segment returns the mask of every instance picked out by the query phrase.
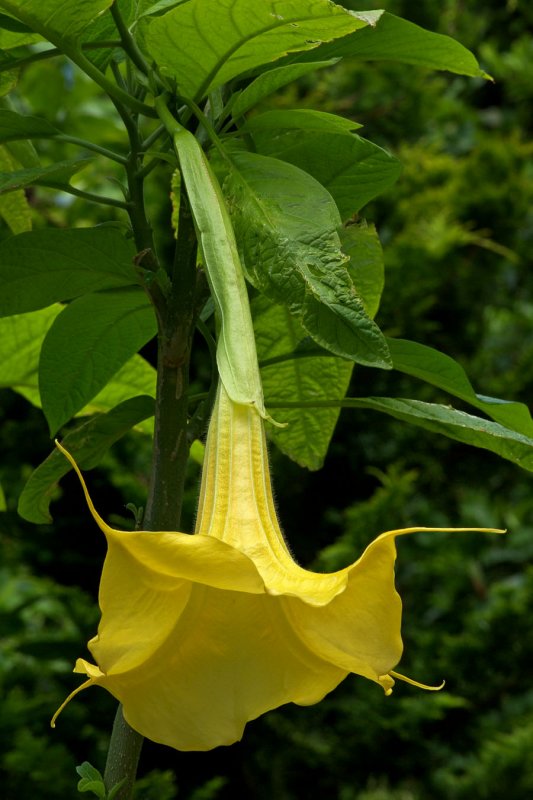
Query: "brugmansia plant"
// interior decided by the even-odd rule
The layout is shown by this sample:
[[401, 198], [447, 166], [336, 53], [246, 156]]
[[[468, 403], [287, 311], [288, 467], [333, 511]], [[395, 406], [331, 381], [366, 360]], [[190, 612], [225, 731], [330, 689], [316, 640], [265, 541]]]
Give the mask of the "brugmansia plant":
[[[48, 521], [51, 489], [71, 466], [78, 474], [92, 515], [109, 546], [100, 583], [101, 624], [89, 647], [95, 663], [79, 658], [75, 670], [88, 678], [73, 694], [92, 683], [105, 687], [121, 702], [112, 735], [104, 787], [88, 764], [79, 773], [100, 797], [130, 798], [143, 735], [182, 750], [204, 750], [239, 739], [248, 720], [285, 703], [315, 704], [351, 672], [370, 679], [390, 694], [396, 677], [429, 689], [395, 671], [401, 657], [401, 602], [394, 586], [395, 538], [403, 534], [440, 529], [418, 526], [381, 533], [353, 565], [332, 574], [316, 574], [296, 564], [280, 529], [272, 497], [265, 434], [289, 457], [311, 470], [322, 464], [341, 407], [371, 409], [500, 455], [533, 470], [533, 423], [525, 406], [477, 395], [457, 362], [423, 344], [386, 337], [375, 320], [383, 287], [383, 257], [377, 233], [359, 214], [363, 206], [398, 180], [401, 167], [394, 157], [357, 133], [358, 122], [313, 109], [268, 110], [268, 98], [288, 83], [346, 58], [395, 60], [487, 79], [473, 56], [458, 43], [381, 11], [356, 13], [326, 0], [45, 0], [0, 0], [0, 214], [11, 232], [0, 241], [0, 334], [13, 350], [1, 380], [43, 409], [52, 438], [59, 434], [58, 448], [33, 472], [20, 498], [19, 514], [36, 524]], [[135, 532], [111, 528], [97, 513], [80, 472], [98, 464], [112, 444], [132, 428], [154, 437], [148, 500]], [[31, 65], [55, 61], [75, 80], [91, 81], [108, 101], [111, 121], [86, 140], [60, 119], [30, 115], [17, 85]], [[354, 365], [407, 373], [483, 411], [483, 418], [443, 405], [403, 398], [346, 396]], [[94, 227], [33, 227], [27, 187], [40, 187], [99, 205], [109, 217]], [[178, 532], [189, 446], [203, 436], [209, 421], [195, 534]], [[188, 391], [194, 331], [206, 340], [212, 360], [212, 382], [202, 393]], [[157, 370], [137, 353], [156, 335], [158, 346]]]

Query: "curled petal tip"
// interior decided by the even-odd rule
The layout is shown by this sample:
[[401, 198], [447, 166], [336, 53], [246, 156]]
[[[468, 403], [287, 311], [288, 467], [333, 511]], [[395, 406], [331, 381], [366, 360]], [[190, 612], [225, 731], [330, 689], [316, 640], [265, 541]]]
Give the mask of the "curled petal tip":
[[390, 676], [394, 678], [402, 681], [421, 689], [428, 691], [440, 691], [445, 685], [444, 679], [441, 684], [437, 686], [432, 686], [421, 683], [399, 673], [391, 670], [389, 673]]
[[60, 714], [66, 706], [71, 700], [75, 696], [80, 692], [94, 683], [94, 678], [89, 678], [89, 679], [73, 690], [67, 697], [59, 707], [54, 714], [50, 722], [50, 726], [53, 730], [56, 726], [56, 721]]

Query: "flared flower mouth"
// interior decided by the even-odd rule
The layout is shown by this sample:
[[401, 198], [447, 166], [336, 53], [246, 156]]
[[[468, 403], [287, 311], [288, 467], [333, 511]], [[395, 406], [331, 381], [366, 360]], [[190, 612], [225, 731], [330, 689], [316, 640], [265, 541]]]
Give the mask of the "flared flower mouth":
[[80, 478], [91, 513], [109, 543], [100, 586], [101, 620], [97, 635], [88, 645], [97, 665], [79, 658], [74, 671], [87, 674], [88, 680], [71, 695], [92, 684], [102, 685], [123, 703], [124, 716], [132, 727], [148, 738], [183, 750], [205, 750], [240, 739], [246, 723], [268, 710], [290, 702], [305, 705], [318, 702], [351, 672], [380, 684], [388, 696], [397, 678], [429, 690], [443, 687], [427, 687], [394, 671], [402, 655], [401, 601], [394, 584], [395, 537], [419, 531], [495, 529], [412, 528], [387, 531], [374, 539], [355, 563], [335, 573], [317, 574], [303, 568], [294, 561], [279, 526], [272, 495], [263, 420], [253, 407], [234, 403], [220, 385], [208, 433], [195, 535], [176, 532], [121, 532], [108, 526], [95, 509], [80, 471], [71, 455], [58, 443]]

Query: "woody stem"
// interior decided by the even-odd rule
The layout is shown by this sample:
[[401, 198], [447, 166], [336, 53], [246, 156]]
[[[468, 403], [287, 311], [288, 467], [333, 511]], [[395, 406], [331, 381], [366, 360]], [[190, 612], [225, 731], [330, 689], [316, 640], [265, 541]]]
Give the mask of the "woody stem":
[[[158, 355], [154, 442], [149, 491], [142, 529], [154, 531], [179, 531], [186, 467], [188, 457], [187, 418], [190, 352], [195, 322], [194, 316], [196, 276], [196, 241], [193, 223], [186, 200], [181, 198], [179, 228], [174, 262], [169, 271], [171, 288], [164, 301], [158, 304]], [[104, 779], [107, 792], [119, 782], [124, 781], [114, 800], [131, 800], [143, 738], [127, 724], [119, 705], [111, 737]]]

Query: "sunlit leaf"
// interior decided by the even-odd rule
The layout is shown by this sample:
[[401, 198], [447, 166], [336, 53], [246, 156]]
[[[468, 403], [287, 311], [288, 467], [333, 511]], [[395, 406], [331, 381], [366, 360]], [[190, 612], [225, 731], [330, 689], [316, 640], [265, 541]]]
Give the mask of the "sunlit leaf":
[[0, 172], [0, 195], [32, 185], [40, 185], [59, 189], [68, 184], [72, 176], [88, 164], [91, 158], [83, 158], [58, 162], [49, 166], [24, 169], [10, 173]]
[[[488, 450], [518, 465], [528, 471], [533, 471], [533, 438], [509, 429], [498, 423], [471, 415], [448, 406], [403, 398], [367, 397], [365, 398], [347, 398], [336, 400], [317, 401], [313, 400], [307, 401], [309, 406], [361, 409], [370, 409], [384, 413], [399, 420], [445, 436], [468, 445]], [[282, 402], [280, 408], [292, 408], [300, 405]], [[271, 401], [270, 406], [274, 413], [279, 413], [278, 404]]]
[[337, 208], [327, 190], [305, 172], [279, 160], [245, 152], [234, 154], [223, 187], [228, 199], [243, 264], [252, 283], [273, 301], [285, 305], [315, 341], [335, 354], [364, 364], [385, 368], [391, 366], [385, 340], [379, 329], [366, 313], [362, 302], [356, 291], [346, 266], [347, 257], [341, 252], [337, 230], [340, 224]]
[[[451, 37], [426, 30], [415, 24], [385, 11], [381, 15], [376, 25], [367, 27], [360, 32], [347, 35], [341, 40], [321, 45], [312, 58], [326, 58], [353, 57], [361, 60], [388, 60], [410, 64], [436, 70], [443, 70], [474, 77], [489, 77], [480, 67], [474, 55], [466, 48]], [[299, 60], [308, 60], [308, 56], [304, 54], [295, 58]]]
[[56, 319], [45, 337], [42, 348], [39, 369], [39, 382], [42, 404], [52, 435], [94, 397], [123, 365], [156, 334], [156, 322], [154, 313], [142, 290], [126, 289], [98, 294], [86, 295], [71, 302]]
[[349, 119], [335, 114], [311, 109], [295, 109], [291, 110], [270, 110], [251, 118], [241, 130], [252, 133], [262, 142], [261, 133], [264, 137], [279, 136], [280, 132], [289, 130], [296, 131], [321, 131], [345, 134], [361, 127], [360, 124]]
[[179, 93], [199, 99], [218, 86], [251, 69], [273, 61], [290, 52], [316, 48], [319, 44], [355, 31], [367, 25], [365, 21], [328, 0], [263, 0], [259, 3], [251, 3], [246, 0], [189, 0], [165, 14], [150, 21], [145, 44], [164, 74], [176, 79]]
[[[76, 429], [67, 434], [62, 441], [84, 469], [91, 469], [99, 463], [112, 445], [133, 427], [154, 414], [154, 399], [146, 396], [138, 396], [125, 401], [107, 413], [95, 416]], [[49, 512], [49, 505], [55, 491], [58, 480], [69, 471], [71, 467], [62, 454], [55, 449], [44, 462], [34, 470], [19, 498], [18, 511], [23, 518], [31, 522], [41, 524], [53, 521]]]
[[401, 174], [402, 164], [393, 156], [383, 149], [369, 141], [347, 131], [303, 130], [283, 130], [275, 131], [261, 130], [254, 119], [249, 123], [258, 152], [284, 160], [307, 172], [326, 188], [335, 200], [342, 219], [346, 220], [358, 211], [372, 199], [393, 185]]
[[[306, 332], [283, 306], [270, 303], [263, 297], [256, 297], [252, 303], [256, 340], [267, 409], [271, 402], [302, 401], [312, 399], [324, 399], [333, 395], [341, 397], [346, 392], [354, 364], [336, 357], [314, 358], [294, 358], [277, 362], [277, 357], [293, 352], [306, 336]], [[288, 425], [284, 428], [268, 425], [268, 435], [284, 453], [297, 463], [312, 470], [319, 469], [322, 465], [341, 409], [333, 408], [302, 408], [298, 409], [278, 409], [275, 416], [276, 420]]]
[[[0, 215], [14, 234], [30, 231], [32, 227], [32, 217], [31, 210], [23, 190], [19, 190], [0, 197]], [[12, 155], [7, 148], [0, 146], [0, 171], [12, 171], [17, 165]], [[0, 271], [2, 267], [1, 256], [0, 258]], [[0, 294], [0, 304], [1, 302], [1, 292]]]
[[450, 357], [432, 348], [418, 343], [400, 339], [387, 339], [395, 369], [425, 381], [465, 401], [481, 410], [497, 422], [528, 437], [533, 439], [533, 422], [529, 410], [525, 404], [507, 401], [476, 394], [462, 367]]
[[15, 236], [0, 243], [0, 315], [18, 314], [44, 307], [53, 303], [74, 298], [85, 293], [135, 284], [137, 279], [133, 263], [135, 249], [131, 241], [127, 240], [117, 228], [105, 225], [87, 229], [45, 229]]
[[338, 63], [335, 59], [325, 61], [304, 63], [275, 68], [262, 73], [248, 86], [239, 94], [232, 108], [232, 115], [236, 119], [280, 88], [311, 72]]
[[113, 0], [56, 0], [0, 0], [0, 8], [24, 23], [35, 32], [39, 33], [53, 42], [71, 43], [76, 41], [86, 26], [101, 13], [110, 6]]

